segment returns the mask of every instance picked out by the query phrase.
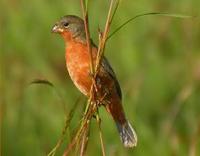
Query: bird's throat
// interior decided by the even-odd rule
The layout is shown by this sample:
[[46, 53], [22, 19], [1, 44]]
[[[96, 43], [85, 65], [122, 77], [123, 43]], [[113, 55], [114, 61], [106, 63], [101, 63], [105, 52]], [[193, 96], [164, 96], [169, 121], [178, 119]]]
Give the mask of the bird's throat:
[[71, 42], [73, 39], [72, 34], [69, 32], [64, 32], [60, 34], [62, 35], [61, 36], [64, 38], [65, 42]]

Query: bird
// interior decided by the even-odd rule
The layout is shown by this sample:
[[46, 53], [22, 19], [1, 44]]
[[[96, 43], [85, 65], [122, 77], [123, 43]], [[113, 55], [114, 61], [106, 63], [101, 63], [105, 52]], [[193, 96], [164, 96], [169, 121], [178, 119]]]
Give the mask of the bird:
[[[86, 33], [83, 19], [75, 15], [65, 15], [58, 20], [53, 26], [52, 31], [54, 33], [60, 34], [64, 40], [65, 44], [65, 54], [66, 66], [70, 77], [75, 85], [81, 93], [88, 97], [90, 96], [90, 90], [93, 83], [91, 73], [91, 66], [89, 50], [87, 44]], [[131, 148], [137, 146], [137, 136], [135, 131], [126, 117], [122, 104], [122, 94], [120, 86], [115, 73], [110, 64], [105, 56], [103, 56], [98, 73], [96, 77], [96, 85], [98, 93], [97, 93], [102, 105], [106, 108], [107, 112], [111, 115], [115, 122], [122, 142], [124, 147]], [[91, 47], [92, 59], [96, 61], [98, 49], [96, 45], [91, 41]], [[95, 66], [95, 61], [93, 61]]]

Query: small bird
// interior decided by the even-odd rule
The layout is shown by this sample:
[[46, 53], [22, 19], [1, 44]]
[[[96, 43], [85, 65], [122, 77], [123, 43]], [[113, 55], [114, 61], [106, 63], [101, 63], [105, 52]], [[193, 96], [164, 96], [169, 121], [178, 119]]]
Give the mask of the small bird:
[[[90, 97], [90, 91], [92, 83], [92, 78], [90, 68], [90, 56], [89, 51], [87, 45], [86, 34], [84, 25], [84, 21], [80, 17], [72, 15], [66, 15], [59, 20], [52, 28], [52, 32], [60, 34], [64, 38], [66, 50], [65, 56], [67, 69], [72, 80], [75, 85], [85, 96]], [[137, 145], [137, 136], [135, 131], [132, 127], [129, 122], [126, 118], [122, 105], [122, 95], [120, 86], [115, 74], [106, 57], [103, 57], [101, 62], [99, 71], [96, 78], [96, 82], [98, 94], [98, 99], [101, 99], [101, 104], [104, 105], [109, 114], [111, 115], [115, 122], [120, 135], [120, 138], [125, 147], [131, 148]], [[91, 41], [91, 50], [94, 64], [95, 66], [95, 61], [97, 57], [97, 46]]]

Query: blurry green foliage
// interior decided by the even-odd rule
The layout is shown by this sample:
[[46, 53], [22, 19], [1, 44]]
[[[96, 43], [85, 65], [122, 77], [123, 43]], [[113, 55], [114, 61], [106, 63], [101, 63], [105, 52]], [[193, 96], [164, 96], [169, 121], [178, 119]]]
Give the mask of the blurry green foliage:
[[[117, 74], [123, 91], [124, 106], [127, 116], [137, 131], [139, 140], [138, 147], [134, 149], [124, 149], [120, 141], [115, 125], [104, 109], [100, 110], [102, 121], [102, 126], [107, 155], [111, 156], [132, 155], [142, 156], [146, 155], [159, 156], [177, 155], [184, 156], [196, 152], [196, 155], [200, 155], [200, 46], [200, 26], [199, 19], [177, 19], [165, 17], [152, 16], [138, 19], [127, 26], [109, 41], [106, 50], [106, 54]], [[67, 113], [80, 95], [73, 85], [65, 69], [64, 50], [64, 42], [59, 36], [51, 34], [51, 28], [56, 21], [65, 14], [73, 14], [81, 16], [79, 1], [69, 0], [62, 0], [58, 1], [48, 0], [0, 0], [1, 34], [0, 54], [1, 75], [0, 92], [1, 106], [0, 117], [2, 126], [1, 151], [3, 156], [36, 156], [45, 155], [54, 147], [64, 126], [65, 113], [59, 98], [51, 88], [43, 85], [30, 86], [29, 83], [36, 78], [42, 78], [47, 79], [55, 85], [61, 94], [65, 102]], [[114, 20], [111, 31], [126, 20], [139, 13], [150, 12], [154, 11], [158, 12], [179, 13], [191, 15], [200, 15], [200, 0], [161, 1], [157, 0], [149, 1], [145, 0], [135, 1], [122, 1], [122, 2]], [[97, 44], [97, 27], [103, 28], [106, 16], [107, 1], [90, 1], [90, 23], [92, 37]], [[97, 127], [95, 122], [92, 127], [88, 150], [88, 155], [101, 155]], [[82, 107], [75, 114], [70, 129], [74, 129], [81, 118]], [[58, 154], [60, 156], [70, 138], [67, 137]]]

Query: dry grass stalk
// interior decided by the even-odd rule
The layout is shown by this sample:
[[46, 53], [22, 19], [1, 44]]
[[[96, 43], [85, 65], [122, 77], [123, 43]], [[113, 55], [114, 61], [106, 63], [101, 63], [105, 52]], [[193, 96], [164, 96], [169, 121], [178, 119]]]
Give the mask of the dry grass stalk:
[[65, 124], [64, 128], [63, 128], [61, 136], [56, 145], [49, 153], [48, 156], [53, 156], [55, 155], [58, 148], [60, 147], [64, 140], [64, 138], [70, 123], [72, 119], [74, 113], [77, 107], [80, 102], [80, 97], [76, 102], [73, 107], [70, 111], [67, 117], [66, 116]]
[[98, 119], [96, 120], [98, 125], [99, 130], [100, 144], [101, 142], [102, 155], [105, 156], [106, 154], [105, 153], [105, 149], [103, 139], [101, 128], [101, 120], [99, 116], [99, 114], [96, 118]]
[[82, 139], [80, 150], [80, 156], [84, 156], [85, 155], [88, 143], [89, 135], [89, 127], [84, 133]]
[[[66, 149], [63, 155], [65, 156], [69, 155], [70, 152], [75, 145], [79, 145], [81, 139], [82, 141], [80, 147], [80, 155], [84, 155], [85, 153], [88, 141], [88, 134], [90, 122], [93, 116], [95, 115], [99, 130], [99, 134], [102, 152], [102, 155], [105, 156], [105, 149], [103, 141], [102, 133], [101, 128], [101, 121], [98, 110], [98, 103], [99, 105], [98, 99], [96, 96], [97, 89], [96, 88], [96, 81], [95, 81], [101, 62], [101, 60], [103, 56], [107, 38], [110, 29], [110, 25], [112, 20], [114, 16], [115, 15], [111, 13], [114, 7], [114, 0], [111, 0], [110, 3], [109, 9], [105, 26], [104, 32], [99, 34], [99, 40], [97, 58], [95, 64], [95, 69], [94, 66], [94, 62], [91, 50], [91, 45], [89, 27], [88, 14], [87, 5], [84, 0], [80, 0], [81, 4], [82, 11], [84, 19], [84, 22], [86, 34], [87, 44], [88, 50], [90, 54], [90, 60], [92, 81], [93, 83], [91, 87], [90, 94], [83, 118], [80, 127], [72, 141]], [[114, 14], [115, 12], [117, 7], [115, 7], [115, 9]]]

